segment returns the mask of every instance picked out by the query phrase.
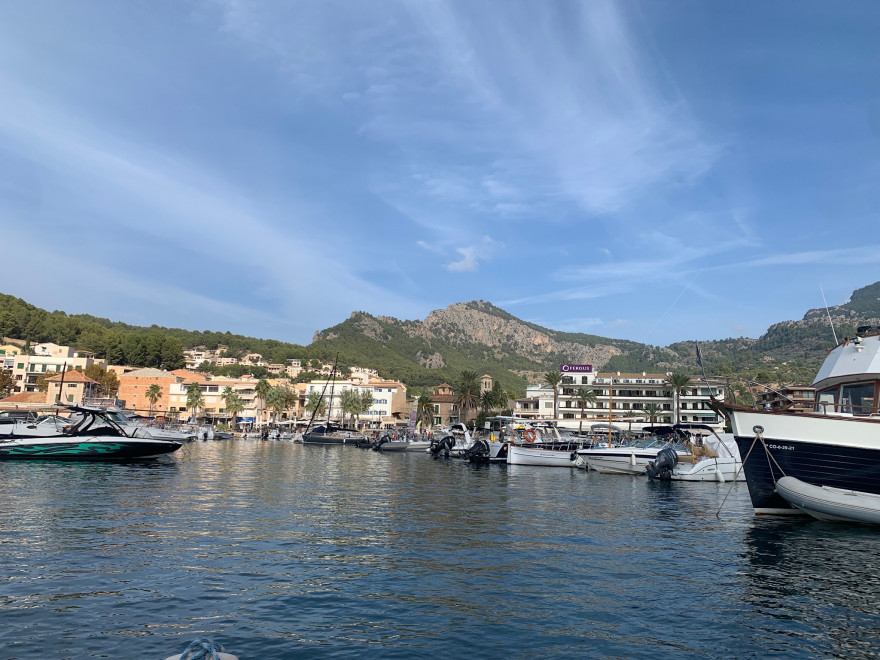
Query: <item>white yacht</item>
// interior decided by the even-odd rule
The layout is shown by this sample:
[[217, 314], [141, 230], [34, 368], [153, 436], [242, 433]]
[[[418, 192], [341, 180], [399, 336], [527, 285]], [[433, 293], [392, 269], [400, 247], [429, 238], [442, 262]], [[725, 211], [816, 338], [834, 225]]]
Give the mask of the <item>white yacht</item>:
[[756, 410], [732, 404], [717, 404], [729, 416], [737, 444], [744, 461], [744, 469], [754, 510], [760, 514], [796, 513], [800, 511], [778, 493], [776, 482], [784, 476], [793, 477], [811, 486], [828, 487], [876, 495], [880, 494], [880, 415], [878, 411], [880, 380], [880, 327], [863, 326], [854, 338], [844, 340], [829, 352], [813, 383], [817, 396], [814, 412], [802, 412], [787, 410]]

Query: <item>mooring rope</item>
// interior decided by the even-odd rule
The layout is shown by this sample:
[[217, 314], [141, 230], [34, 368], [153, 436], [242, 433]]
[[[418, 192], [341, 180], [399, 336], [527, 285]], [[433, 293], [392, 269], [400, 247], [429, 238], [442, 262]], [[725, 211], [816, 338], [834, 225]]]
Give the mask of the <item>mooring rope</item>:
[[782, 476], [786, 476], [784, 471], [767, 446], [763, 436], [764, 427], [756, 426], [752, 429], [755, 433], [755, 437], [747, 453], [735, 475], [730, 488], [724, 498], [716, 514], [716, 518], [720, 517], [720, 512], [740, 474], [744, 467], [752, 451], [757, 443], [760, 442], [765, 452], [768, 462], [768, 467], [775, 486], [777, 480], [770, 461], [774, 463]]
[[760, 439], [763, 445], [763, 439], [761, 435], [764, 429], [756, 430], [756, 435], [744, 459], [743, 459], [739, 468], [735, 474], [727, 493], [723, 499], [716, 513], [716, 518], [720, 518], [720, 513], [739, 477], [740, 473], [744, 470], [745, 463], [746, 463], [756, 444]]

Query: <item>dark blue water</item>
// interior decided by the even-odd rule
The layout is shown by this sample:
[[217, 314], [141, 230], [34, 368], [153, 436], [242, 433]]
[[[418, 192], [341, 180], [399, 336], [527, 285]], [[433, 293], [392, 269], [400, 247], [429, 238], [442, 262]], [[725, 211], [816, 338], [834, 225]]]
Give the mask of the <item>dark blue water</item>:
[[735, 485], [719, 519], [714, 515], [731, 484], [664, 484], [568, 469], [470, 465], [420, 454], [384, 454], [347, 447], [312, 447], [283, 442], [231, 441], [189, 444], [167, 461], [138, 465], [38, 463], [0, 463], [0, 658], [166, 658], [200, 635], [211, 637], [242, 658], [417, 657], [619, 658], [868, 657], [880, 655], [880, 532], [854, 526], [753, 517], [744, 483]]

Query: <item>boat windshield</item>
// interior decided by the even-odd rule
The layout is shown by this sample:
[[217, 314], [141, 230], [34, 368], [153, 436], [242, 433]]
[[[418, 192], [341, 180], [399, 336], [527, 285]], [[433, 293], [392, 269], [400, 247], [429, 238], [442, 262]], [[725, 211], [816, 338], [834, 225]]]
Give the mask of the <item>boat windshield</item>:
[[874, 410], [874, 383], [844, 384], [841, 391], [841, 412], [857, 415], [870, 415]]

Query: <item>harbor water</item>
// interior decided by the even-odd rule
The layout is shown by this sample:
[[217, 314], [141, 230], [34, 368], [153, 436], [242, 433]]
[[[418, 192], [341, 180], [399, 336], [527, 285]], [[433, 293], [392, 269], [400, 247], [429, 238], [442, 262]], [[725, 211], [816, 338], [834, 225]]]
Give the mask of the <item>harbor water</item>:
[[572, 469], [472, 464], [420, 454], [388, 454], [348, 447], [305, 446], [282, 441], [235, 440], [188, 444], [171, 457], [141, 464], [0, 463], [0, 612], [0, 658], [162, 658], [181, 652], [193, 638], [210, 637], [244, 660], [283, 658], [435, 657], [524, 658], [590, 657], [611, 658], [876, 657], [880, 652], [880, 579], [872, 570], [880, 561], [880, 531], [797, 518], [754, 518], [745, 483], [656, 483], [641, 477], [609, 476]]

